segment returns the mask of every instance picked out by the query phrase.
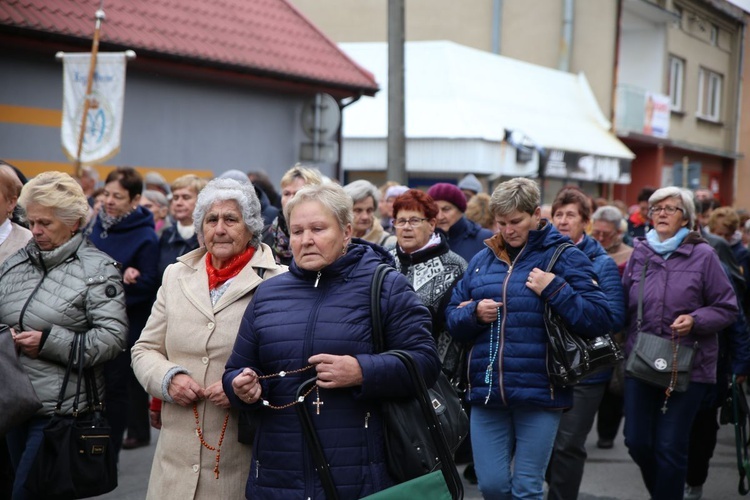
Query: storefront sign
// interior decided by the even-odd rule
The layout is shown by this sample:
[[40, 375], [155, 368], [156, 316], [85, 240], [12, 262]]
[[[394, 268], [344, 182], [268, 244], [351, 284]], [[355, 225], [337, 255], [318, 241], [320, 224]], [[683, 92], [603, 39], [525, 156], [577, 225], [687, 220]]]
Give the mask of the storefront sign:
[[601, 156], [583, 153], [579, 153], [561, 150], [549, 150], [543, 165], [544, 175], [549, 177], [597, 182], [609, 182], [621, 184], [631, 183], [631, 160], [627, 159]]

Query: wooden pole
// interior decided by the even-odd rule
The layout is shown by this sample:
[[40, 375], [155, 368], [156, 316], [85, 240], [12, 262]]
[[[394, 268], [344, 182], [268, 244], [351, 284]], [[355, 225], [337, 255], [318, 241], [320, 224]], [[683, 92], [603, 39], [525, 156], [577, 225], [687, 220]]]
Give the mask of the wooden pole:
[[83, 110], [82, 119], [78, 143], [75, 165], [75, 176], [80, 178], [81, 174], [81, 159], [84, 136], [87, 122], [88, 111], [92, 108], [92, 96], [91, 94], [98, 53], [101, 24], [105, 18], [105, 14], [102, 8], [104, 0], [100, 0], [100, 7], [96, 12], [95, 16], [96, 20], [95, 29], [93, 38], [89, 70]]

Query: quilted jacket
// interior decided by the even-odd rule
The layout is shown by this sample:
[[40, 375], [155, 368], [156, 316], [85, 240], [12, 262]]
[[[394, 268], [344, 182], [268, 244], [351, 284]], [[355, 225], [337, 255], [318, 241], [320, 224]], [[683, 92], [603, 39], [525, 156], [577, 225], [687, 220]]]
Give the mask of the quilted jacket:
[[[598, 284], [590, 259], [577, 248], [566, 249], [560, 256], [553, 270], [555, 277], [539, 296], [526, 286], [526, 280], [533, 267], [545, 270], [556, 248], [569, 239], [561, 234], [544, 219], [540, 229], [530, 231], [527, 244], [511, 264], [502, 236], [498, 234], [485, 241], [487, 247], [472, 259], [463, 278], [454, 291], [446, 312], [449, 332], [458, 340], [473, 342], [468, 361], [468, 380], [467, 402], [502, 407], [528, 405], [544, 408], [566, 408], [572, 405], [572, 389], [551, 385], [546, 366], [548, 343], [543, 318], [544, 302], [549, 303], [554, 311], [561, 316], [572, 329], [583, 336], [594, 337], [611, 328], [612, 324], [608, 303]], [[502, 303], [498, 322], [486, 324], [477, 321], [476, 304], [486, 297]], [[463, 307], [458, 307], [460, 302], [473, 301]]]
[[[324, 500], [325, 496], [303, 435], [295, 407], [276, 410], [259, 403], [247, 406], [234, 395], [231, 382], [244, 367], [250, 367], [260, 375], [305, 368], [311, 355], [322, 353], [355, 356], [362, 370], [363, 385], [344, 389], [319, 389], [320, 413], [313, 404], [319, 397], [314, 390], [303, 403], [308, 406], [341, 499], [356, 499], [373, 493], [393, 484], [386, 470], [379, 402], [382, 397], [406, 396], [413, 390], [404, 366], [393, 356], [373, 353], [370, 311], [370, 286], [375, 269], [380, 262], [392, 262], [390, 256], [376, 245], [355, 238], [346, 254], [318, 273], [302, 270], [293, 261], [289, 272], [265, 281], [260, 285], [242, 320], [238, 336], [223, 377], [224, 388], [235, 408], [256, 409], [259, 422], [253, 447], [253, 459], [245, 493], [251, 499], [309, 499]], [[401, 273], [391, 272], [386, 274], [381, 301], [386, 348], [406, 350], [411, 353], [430, 386], [437, 379], [440, 363], [430, 332], [430, 315]], [[300, 373], [262, 380], [262, 397], [276, 407], [294, 402], [297, 389], [303, 381], [315, 376], [313, 369]]]
[[[85, 332], [85, 367], [96, 366], [98, 392], [103, 396], [104, 383], [101, 368], [103, 363], [117, 356], [125, 347], [128, 326], [125, 311], [125, 300], [120, 273], [113, 259], [97, 249], [78, 233], [69, 241], [54, 250], [41, 252], [34, 241], [30, 241], [25, 248], [8, 258], [0, 269], [0, 323], [7, 324], [18, 331], [34, 330], [43, 332], [43, 342], [37, 358], [33, 359], [21, 354], [20, 358], [43, 405], [38, 415], [52, 416], [61, 386], [75, 333]], [[68, 414], [71, 409], [77, 378], [74, 372], [69, 380], [62, 410]]]
[[[575, 246], [587, 255], [592, 262], [597, 281], [608, 302], [612, 323], [611, 331], [603, 331], [600, 333], [618, 333], [625, 325], [625, 299], [620, 274], [616, 264], [599, 243], [588, 235], [584, 235], [583, 240]], [[593, 384], [605, 382], [611, 378], [612, 370], [606, 370], [595, 374], [582, 381], [583, 384]]]

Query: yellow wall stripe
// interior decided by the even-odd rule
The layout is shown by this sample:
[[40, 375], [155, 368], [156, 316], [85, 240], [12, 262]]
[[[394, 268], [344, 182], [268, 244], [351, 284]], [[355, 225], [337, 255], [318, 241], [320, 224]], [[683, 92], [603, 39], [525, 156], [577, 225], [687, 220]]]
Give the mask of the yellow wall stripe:
[[[73, 162], [59, 162], [39, 161], [16, 159], [4, 158], [4, 160], [20, 169], [26, 177], [31, 178], [45, 171], [59, 171], [66, 172], [73, 175], [75, 169]], [[148, 172], [157, 172], [163, 176], [169, 184], [182, 175], [193, 174], [206, 179], [211, 179], [215, 176], [211, 170], [203, 170], [159, 168], [144, 166], [135, 166], [133, 167], [144, 176]], [[117, 167], [117, 165], [95, 165], [94, 167], [99, 174], [100, 181], [103, 182], [107, 175]]]
[[15, 106], [0, 104], [0, 122], [38, 126], [42, 126], [60, 128], [62, 121], [62, 110], [47, 109], [21, 106]]

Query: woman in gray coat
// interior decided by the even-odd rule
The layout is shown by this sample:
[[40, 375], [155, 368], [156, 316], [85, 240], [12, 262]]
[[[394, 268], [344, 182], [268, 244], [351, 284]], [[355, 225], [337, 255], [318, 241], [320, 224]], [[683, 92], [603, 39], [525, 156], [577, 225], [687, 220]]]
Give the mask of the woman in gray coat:
[[[34, 417], [7, 432], [7, 443], [15, 473], [13, 500], [29, 498], [24, 485], [42, 440], [43, 430], [53, 414], [75, 334], [84, 332], [85, 366], [94, 368], [100, 399], [104, 399], [102, 364], [118, 355], [125, 348], [127, 332], [124, 295], [120, 273], [112, 259], [89, 243], [80, 230], [85, 223], [89, 205], [79, 184], [67, 174], [56, 172], [44, 172], [24, 186], [17, 204], [25, 211], [33, 239], [23, 248], [6, 260], [0, 269], [0, 323], [9, 325], [22, 363], [43, 406]], [[62, 413], [71, 413], [77, 378], [72, 372], [63, 401]]]

